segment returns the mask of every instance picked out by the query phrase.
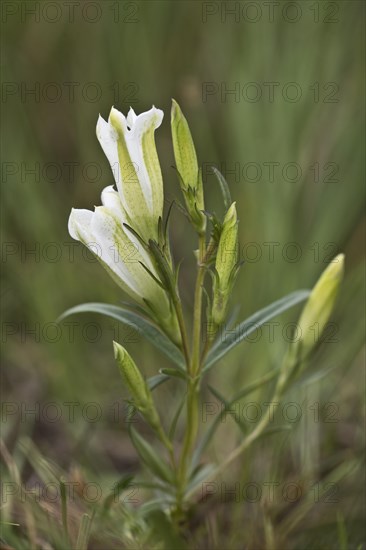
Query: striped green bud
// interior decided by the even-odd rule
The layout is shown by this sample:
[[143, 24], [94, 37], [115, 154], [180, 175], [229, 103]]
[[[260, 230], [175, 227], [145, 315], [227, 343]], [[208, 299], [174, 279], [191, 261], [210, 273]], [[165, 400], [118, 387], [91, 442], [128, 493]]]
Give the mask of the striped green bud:
[[117, 361], [122, 378], [125, 385], [133, 398], [138, 409], [145, 409], [150, 399], [150, 392], [140, 371], [127, 351], [121, 345], [114, 341], [113, 343], [115, 358]]
[[343, 277], [344, 271], [344, 255], [340, 253], [323, 272], [314, 287], [302, 312], [298, 322], [297, 331], [297, 339], [289, 346], [284, 360], [282, 372], [278, 382], [278, 387], [280, 391], [284, 390], [292, 379], [297, 375], [303, 363], [317, 344], [332, 313]]
[[236, 207], [234, 202], [226, 213], [220, 238], [217, 253], [215, 266], [216, 272], [213, 291], [212, 322], [216, 325], [221, 325], [224, 321], [226, 316], [228, 303], [237, 272], [238, 252], [238, 225]]
[[206, 228], [206, 217], [203, 213], [204, 207], [204, 198], [202, 176], [198, 166], [196, 151], [188, 124], [177, 102], [172, 100], [171, 123], [173, 146], [176, 165], [180, 178], [180, 182], [186, 205], [191, 220], [195, 228], [199, 233], [203, 233]]
[[319, 339], [328, 321], [333, 310], [343, 276], [344, 272], [344, 255], [340, 254], [332, 261], [322, 274], [313, 289], [300, 317], [298, 324], [300, 338], [294, 345], [300, 346], [300, 353], [301, 357], [306, 356], [317, 343], [317, 339]]
[[167, 438], [160, 422], [159, 416], [154, 404], [151, 392], [140, 371], [131, 357], [125, 349], [120, 344], [113, 342], [115, 358], [117, 361], [122, 378], [134, 401], [134, 405], [141, 413], [150, 426], [153, 428], [160, 439], [168, 448], [171, 444]]

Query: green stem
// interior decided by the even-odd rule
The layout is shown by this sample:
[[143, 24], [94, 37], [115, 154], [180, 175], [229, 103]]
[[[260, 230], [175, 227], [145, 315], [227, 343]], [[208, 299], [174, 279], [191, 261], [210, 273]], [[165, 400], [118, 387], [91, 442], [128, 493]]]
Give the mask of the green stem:
[[195, 377], [199, 371], [200, 367], [200, 355], [201, 333], [201, 322], [202, 304], [203, 284], [206, 270], [204, 262], [206, 251], [205, 235], [201, 235], [199, 239], [199, 253], [198, 266], [199, 264], [195, 290], [194, 313], [193, 335], [192, 354], [192, 360], [190, 372], [193, 377]]
[[177, 317], [181, 335], [182, 339], [182, 347], [187, 367], [187, 370], [190, 363], [190, 356], [188, 343], [188, 339], [186, 327], [183, 314], [182, 305], [180, 299], [174, 297], [173, 302]]
[[204, 261], [206, 250], [205, 236], [201, 235], [199, 239], [199, 247], [198, 270], [195, 291], [194, 308], [192, 350], [191, 362], [187, 364], [187, 369], [190, 376], [187, 385], [187, 395], [186, 399], [187, 415], [187, 424], [186, 429], [178, 472], [178, 493], [177, 495], [178, 507], [181, 507], [187, 481], [187, 471], [188, 465], [194, 446], [198, 431], [199, 417], [199, 372], [201, 368], [200, 353], [201, 345], [201, 321], [203, 285], [205, 273]]

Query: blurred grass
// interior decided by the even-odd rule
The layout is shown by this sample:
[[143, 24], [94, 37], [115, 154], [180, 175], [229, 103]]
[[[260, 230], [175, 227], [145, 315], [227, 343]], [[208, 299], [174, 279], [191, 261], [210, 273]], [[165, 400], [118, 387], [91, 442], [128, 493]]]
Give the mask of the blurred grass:
[[[41, 332], [66, 308], [85, 301], [117, 302], [124, 298], [100, 266], [87, 260], [80, 244], [75, 246], [74, 262], [69, 259], [67, 220], [71, 207], [91, 208], [99, 203], [101, 189], [112, 182], [112, 174], [94, 133], [99, 111], [106, 118], [112, 103], [125, 112], [131, 104], [139, 112], [154, 104], [164, 110], [166, 119], [156, 135], [169, 201], [178, 193], [169, 128], [170, 99], [175, 96], [188, 118], [201, 163], [225, 164], [229, 170], [238, 162], [241, 170], [249, 163], [258, 163], [263, 173], [258, 183], [243, 175], [226, 175], [239, 212], [241, 250], [250, 254], [247, 243], [258, 243], [263, 256], [257, 261], [247, 260], [238, 279], [233, 303], [241, 304], [240, 318], [293, 290], [312, 286], [326, 264], [338, 251], [346, 252], [346, 276], [334, 320], [339, 326], [336, 343], [325, 344], [311, 368], [315, 372], [323, 366], [334, 367], [332, 374], [308, 387], [320, 402], [334, 401], [339, 405], [342, 422], [338, 431], [327, 439], [325, 424], [311, 443], [318, 460], [337, 455], [343, 446], [355, 454], [360, 446], [355, 435], [362, 411], [362, 343], [364, 331], [364, 209], [364, 78], [364, 7], [362, 2], [337, 2], [339, 23], [315, 23], [307, 1], [297, 2], [304, 14], [297, 23], [288, 23], [279, 15], [272, 24], [265, 15], [256, 23], [220, 19], [220, 12], [202, 22], [203, 2], [136, 2], [137, 23], [114, 22], [109, 2], [101, 3], [103, 15], [96, 24], [85, 22], [77, 9], [73, 24], [64, 16], [55, 24], [12, 15], [3, 25], [2, 83], [19, 86], [40, 84], [41, 90], [51, 82], [63, 90], [60, 101], [35, 100], [30, 94], [23, 99], [20, 92], [3, 96], [2, 185], [3, 246], [14, 253], [4, 259], [3, 301], [4, 383], [6, 401], [25, 402], [30, 406], [37, 401], [92, 401], [102, 404], [104, 423], [86, 427], [82, 420], [57, 427], [23, 425], [4, 429], [12, 448], [20, 432], [32, 436], [50, 459], [60, 459], [65, 467], [76, 460], [95, 471], [113, 472], [112, 464], [103, 454], [103, 429], [119, 438], [120, 428], [110, 419], [110, 404], [121, 399], [123, 391], [113, 359], [111, 341], [118, 327], [100, 318], [78, 318], [72, 343], [66, 326], [55, 343], [51, 325], [46, 335]], [[277, 326], [273, 343], [264, 332], [258, 343], [244, 343], [212, 372], [213, 384], [228, 395], [279, 362], [286, 344]], [[182, 270], [182, 295], [188, 299], [187, 312], [192, 306], [193, 237], [178, 211], [171, 227], [175, 253], [186, 258]], [[120, 328], [119, 336], [146, 374], [153, 374], [166, 360], [155, 354], [139, 335], [133, 339]], [[260, 84], [264, 99], [254, 103], [229, 94], [223, 102], [219, 92], [202, 101], [202, 89], [208, 81], [230, 89], [251, 82]], [[218, 190], [212, 174], [206, 180], [207, 208], [222, 212]], [[326, 163], [336, 163], [338, 182], [315, 182], [311, 166], [319, 162], [321, 179], [331, 171], [325, 171]], [[39, 163], [41, 170], [51, 162], [61, 167], [61, 175], [54, 183], [52, 167], [37, 180], [23, 171]], [[303, 90], [300, 101], [292, 103], [282, 98], [283, 85], [293, 81]], [[303, 177], [291, 184], [280, 173], [286, 163], [299, 163]], [[289, 242], [297, 242], [303, 253], [299, 262], [288, 262], [282, 253]], [[87, 322], [97, 322], [103, 328], [95, 343], [84, 340], [83, 331]], [[299, 475], [312, 458], [300, 459], [301, 436], [295, 445], [294, 469]], [[89, 162], [101, 166], [100, 178], [93, 184], [81, 169]], [[102, 92], [99, 101], [88, 101], [81, 91], [93, 81]], [[170, 411], [175, 401], [175, 389], [161, 388], [163, 408]], [[340, 86], [336, 103], [323, 102], [329, 81]], [[219, 454], [238, 436], [234, 426], [217, 443]], [[273, 182], [268, 181], [264, 163], [280, 162]], [[278, 82], [273, 103], [266, 100], [266, 82]], [[76, 83], [74, 101], [68, 99], [67, 81]], [[274, 261], [269, 261], [267, 242], [276, 242]], [[55, 251], [48, 243], [60, 248], [59, 261], [46, 261]], [[40, 258], [21, 252], [39, 246]], [[23, 332], [39, 326], [40, 338]], [[310, 87], [319, 82], [319, 103]], [[71, 177], [66, 163], [75, 163], [75, 177]], [[293, 311], [281, 320], [297, 319]], [[125, 4], [120, 3], [122, 17], [126, 17]], [[15, 169], [15, 175], [6, 175], [9, 166]], [[88, 340], [94, 339], [91, 326]]]

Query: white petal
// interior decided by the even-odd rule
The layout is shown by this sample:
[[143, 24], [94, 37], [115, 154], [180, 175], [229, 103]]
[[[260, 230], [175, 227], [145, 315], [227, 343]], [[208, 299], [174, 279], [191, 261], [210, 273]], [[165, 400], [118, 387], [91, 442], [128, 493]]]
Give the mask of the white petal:
[[[156, 181], [152, 182], [150, 178], [144, 158], [143, 139], [145, 133], [152, 129], [154, 130], [160, 126], [164, 115], [163, 110], [153, 108], [146, 112], [141, 114], [136, 117], [130, 131], [125, 136], [126, 142], [131, 160], [138, 168], [137, 173], [141, 188], [152, 216], [157, 215], [156, 219], [162, 212], [163, 196], [162, 181], [160, 167], [158, 159], [154, 165], [154, 177]], [[158, 209], [158, 213], [154, 212], [153, 196], [152, 185], [156, 185], [159, 187], [161, 196], [161, 204]], [[153, 144], [154, 153], [156, 157], [156, 148]]]
[[108, 123], [100, 116], [99, 116], [96, 129], [96, 133], [97, 137], [106, 156], [110, 164], [117, 186], [120, 185], [121, 181], [119, 166], [118, 152], [117, 145], [117, 133], [113, 126]]
[[128, 131], [127, 126], [128, 124], [125, 116], [118, 110], [113, 107], [112, 108], [110, 112], [108, 121], [110, 124], [112, 116], [115, 122], [116, 121], [121, 128], [124, 134]]
[[163, 111], [154, 107], [153, 106], [150, 110], [140, 114], [133, 119], [133, 124], [130, 131], [131, 137], [136, 135], [140, 136], [150, 127], [152, 122], [155, 130], [161, 125], [164, 115]]
[[117, 216], [122, 226], [123, 223], [127, 223], [127, 219], [119, 194], [112, 185], [103, 189], [101, 196], [101, 201], [103, 206], [107, 207], [115, 216]]
[[131, 106], [127, 116], [127, 124], [130, 129], [132, 128], [137, 118], [137, 116], [135, 112]]
[[[114, 217], [105, 207], [97, 207], [93, 216], [91, 224], [92, 232], [96, 242], [101, 252], [101, 259], [130, 289], [138, 295], [141, 295], [141, 289], [139, 289], [128, 265], [123, 260], [123, 254], [129, 253], [129, 241], [127, 237], [120, 238], [125, 234]], [[138, 265], [138, 260], [135, 261]]]
[[68, 223], [68, 230], [71, 237], [76, 240], [84, 242], [91, 238], [90, 232], [90, 228], [93, 212], [85, 209], [76, 209], [72, 208], [69, 218]]
[[154, 270], [150, 257], [134, 234], [122, 225], [125, 223], [129, 224], [118, 193], [113, 186], [107, 186], [102, 192], [101, 197], [102, 203], [108, 210], [118, 221], [125, 236], [125, 241], [130, 241], [134, 245], [141, 255], [141, 259], [153, 272]]

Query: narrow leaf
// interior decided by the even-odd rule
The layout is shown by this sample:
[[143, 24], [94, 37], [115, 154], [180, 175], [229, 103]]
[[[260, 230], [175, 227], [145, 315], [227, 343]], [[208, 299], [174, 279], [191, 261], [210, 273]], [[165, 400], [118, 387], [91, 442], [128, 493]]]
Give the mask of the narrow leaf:
[[203, 372], [207, 372], [216, 362], [258, 328], [274, 317], [282, 313], [292, 307], [307, 299], [310, 293], [308, 290], [301, 290], [288, 295], [258, 311], [241, 323], [227, 334], [225, 339], [221, 336], [208, 354]]
[[184, 395], [183, 394], [183, 398], [180, 403], [175, 414], [170, 427], [169, 432], [169, 440], [173, 440], [174, 437], [177, 424], [182, 411], [185, 404], [186, 396]]
[[166, 463], [162, 459], [155, 451], [152, 447], [139, 433], [130, 426], [130, 434], [132, 442], [138, 453], [141, 459], [144, 463], [151, 471], [154, 474], [159, 478], [169, 483], [173, 483], [173, 477], [172, 472]]
[[225, 211], [228, 210], [232, 202], [231, 197], [231, 196], [228, 184], [226, 180], [222, 174], [216, 167], [212, 166], [211, 165], [212, 170], [216, 177], [219, 183], [223, 198], [224, 201]]
[[139, 263], [145, 270], [158, 286], [164, 290], [165, 290], [164, 286], [161, 282], [152, 272], [143, 262], [139, 261]]
[[186, 372], [179, 368], [163, 368], [159, 370], [159, 373], [163, 374], [170, 377], [181, 378], [179, 379], [187, 380], [187, 376]]
[[79, 313], [96, 313], [108, 316], [139, 330], [143, 336], [162, 352], [171, 360], [176, 364], [184, 368], [185, 364], [184, 359], [180, 351], [160, 330], [153, 322], [137, 313], [133, 311], [109, 304], [99, 303], [85, 303], [69, 309], [61, 315], [58, 321], [62, 320], [68, 316]]

